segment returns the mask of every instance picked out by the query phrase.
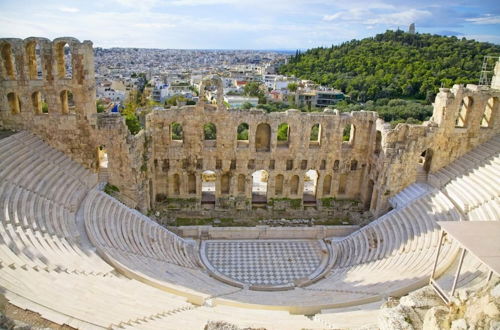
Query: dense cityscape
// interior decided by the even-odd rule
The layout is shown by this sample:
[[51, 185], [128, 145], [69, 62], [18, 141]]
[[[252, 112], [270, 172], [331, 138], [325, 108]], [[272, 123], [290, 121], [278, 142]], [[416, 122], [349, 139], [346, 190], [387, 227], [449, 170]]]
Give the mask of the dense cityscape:
[[[164, 106], [196, 103], [198, 97], [197, 92], [203, 77], [216, 74], [223, 78], [225, 101], [230, 108], [252, 107], [260, 103], [272, 103], [284, 106], [311, 107], [326, 107], [345, 97], [340, 91], [320, 86], [310, 81], [302, 81], [294, 77], [277, 74], [277, 69], [288, 61], [290, 54], [285, 52], [244, 50], [187, 50], [120, 48], [103, 49], [95, 48], [95, 57], [97, 92], [98, 101], [104, 109], [117, 109], [126, 103], [131, 92], [142, 91], [149, 105]], [[296, 92], [300, 84], [300, 91]]]

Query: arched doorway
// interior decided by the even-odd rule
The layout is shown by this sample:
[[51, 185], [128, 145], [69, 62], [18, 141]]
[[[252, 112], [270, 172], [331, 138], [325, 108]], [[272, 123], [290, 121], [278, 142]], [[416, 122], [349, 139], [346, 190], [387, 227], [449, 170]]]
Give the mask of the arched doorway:
[[97, 149], [97, 160], [98, 174], [98, 178], [99, 182], [108, 182], [109, 178], [108, 169], [108, 155], [106, 150], [105, 145], [100, 145]]
[[264, 170], [259, 170], [252, 173], [252, 203], [257, 204], [267, 204], [267, 190], [268, 176], [268, 172]]
[[305, 173], [304, 180], [304, 185], [303, 198], [304, 204], [315, 204], [316, 202], [317, 180], [318, 182], [318, 172], [315, 170], [309, 170]]
[[216, 175], [215, 171], [207, 170], [202, 173], [202, 196], [201, 203], [204, 204], [215, 204], [215, 199], [216, 179]]

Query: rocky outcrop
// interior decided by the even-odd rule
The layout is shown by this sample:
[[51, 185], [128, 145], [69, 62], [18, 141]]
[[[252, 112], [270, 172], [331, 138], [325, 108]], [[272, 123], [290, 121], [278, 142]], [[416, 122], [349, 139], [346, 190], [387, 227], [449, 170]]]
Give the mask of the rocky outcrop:
[[436, 295], [430, 285], [415, 291], [398, 300], [392, 299], [383, 305], [379, 319], [379, 327], [383, 330], [397, 330], [422, 329], [426, 330], [443, 329], [459, 330], [472, 329], [500, 329], [500, 280], [498, 277], [493, 279], [485, 286], [477, 290], [465, 289], [458, 290], [449, 307]]

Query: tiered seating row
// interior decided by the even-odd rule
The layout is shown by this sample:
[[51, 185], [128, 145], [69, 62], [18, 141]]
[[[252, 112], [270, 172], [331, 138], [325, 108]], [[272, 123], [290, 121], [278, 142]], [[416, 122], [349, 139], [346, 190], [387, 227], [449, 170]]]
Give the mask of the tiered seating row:
[[199, 256], [194, 246], [178, 236], [172, 233], [138, 212], [127, 207], [115, 199], [101, 191], [91, 190], [86, 200], [84, 208], [86, 230], [90, 239], [98, 248], [110, 248], [174, 264], [185, 267], [197, 269], [199, 264]]
[[336, 261], [336, 267], [346, 267], [385, 258], [394, 255], [400, 256], [405, 253], [417, 252], [423, 249], [434, 249], [438, 241], [438, 227], [435, 221], [460, 220], [460, 215], [446, 197], [438, 191], [434, 191], [416, 200], [412, 203], [398, 210], [393, 211], [378, 219], [342, 240], [335, 242], [334, 246], [338, 251], [339, 256]]
[[500, 220], [500, 197], [496, 197], [496, 198], [488, 201], [471, 210], [468, 215], [470, 221], [491, 221]]
[[75, 212], [88, 189], [96, 183], [96, 177], [84, 168], [62, 153], [50, 147], [37, 137], [28, 133], [19, 133], [2, 140], [0, 147], [0, 153], [7, 156], [0, 159], [0, 180], [9, 182], [33, 192], [66, 208], [71, 212]]
[[496, 136], [485, 143], [477, 147], [458, 159], [436, 172], [429, 175], [429, 182], [436, 187], [440, 189], [466, 214], [470, 211], [500, 196], [500, 137]]
[[[47, 160], [53, 151], [39, 139], [29, 133], [19, 133], [1, 141], [0, 148], [7, 156], [0, 159], [1, 180], [0, 185], [0, 248], [2, 252], [0, 258], [3, 264], [16, 268], [47, 270], [58, 270], [88, 274], [106, 274], [114, 269], [96, 255], [94, 250], [79, 245], [78, 241], [81, 235], [76, 227], [75, 212], [66, 206], [70, 203], [78, 203], [87, 188], [80, 180], [70, 176], [61, 174], [58, 179], [57, 171], [65, 171]], [[11, 163], [23, 159], [22, 152], [30, 155], [30, 161], [13, 166]], [[59, 164], [68, 164], [65, 168], [69, 170], [68, 158], [57, 157]], [[50, 177], [43, 175], [45, 169], [50, 169], [55, 174]], [[14, 156], [20, 157], [12, 159], [10, 164], [6, 159]]]
[[155, 289], [134, 280], [108, 274], [107, 276], [90, 276], [75, 274], [16, 269], [0, 266], [0, 279], [2, 286], [7, 290], [4, 294], [10, 300], [16, 302], [19, 296], [25, 298], [20, 302], [21, 306], [26, 305], [25, 299], [36, 303], [29, 304], [29, 309], [54, 322], [84, 329], [105, 328], [126, 324], [139, 319], [146, 320], [191, 308], [190, 304], [186, 303], [183, 298]]
[[123, 327], [126, 329], [162, 329], [166, 330], [189, 329], [204, 329], [205, 325], [210, 321], [221, 321], [236, 325], [241, 328], [283, 330], [296, 329], [324, 329], [323, 324], [311, 320], [305, 316], [301, 315], [291, 315], [287, 312], [282, 311], [262, 310], [243, 309], [226, 306], [204, 307], [201, 307], [162, 317], [149, 321]]
[[389, 202], [392, 204], [393, 208], [399, 208], [403, 207], [412, 201], [418, 198], [427, 193], [431, 190], [430, 186], [424, 183], [415, 183], [410, 185], [404, 189], [394, 196], [389, 199]]
[[218, 295], [223, 295], [240, 290], [240, 289], [225, 284], [211, 277], [203, 271], [179, 266], [158, 259], [116, 249], [103, 247], [101, 250], [115, 267], [128, 276], [149, 282], [152, 284], [169, 289], [173, 289], [180, 294], [189, 297], [195, 297], [192, 301], [197, 303]]

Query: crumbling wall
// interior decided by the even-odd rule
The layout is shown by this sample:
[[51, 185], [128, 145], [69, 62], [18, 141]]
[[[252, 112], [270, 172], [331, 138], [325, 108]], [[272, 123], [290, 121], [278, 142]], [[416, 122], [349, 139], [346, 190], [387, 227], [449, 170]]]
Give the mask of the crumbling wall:
[[[59, 38], [52, 41], [42, 38], [0, 39], [0, 127], [14, 130], [29, 129], [88, 168], [96, 170], [98, 166], [97, 148], [104, 145], [108, 154], [108, 182], [120, 188], [120, 198], [129, 205], [145, 211], [155, 207], [157, 200], [165, 201], [175, 208], [199, 209], [205, 207], [201, 203], [203, 170], [215, 171], [215, 209], [249, 211], [252, 207], [252, 173], [261, 169], [268, 173], [267, 191], [262, 208], [279, 208], [301, 210], [331, 206], [336, 199], [360, 200], [365, 208], [378, 215], [387, 210], [389, 198], [418, 179], [425, 180], [426, 173], [436, 171], [500, 131], [498, 69], [491, 88], [472, 85], [441, 89], [435, 100], [433, 118], [422, 125], [400, 124], [394, 129], [377, 117], [376, 112], [341, 113], [333, 109], [318, 113], [305, 113], [292, 109], [285, 112], [268, 114], [261, 110], [229, 110], [224, 106], [222, 83], [219, 77], [211, 76], [203, 81], [197, 106], [174, 107], [167, 110], [155, 110], [146, 116], [146, 129], [134, 136], [129, 133], [120, 115], [96, 113], [94, 66], [92, 43], [88, 41], [80, 42], [73, 38]], [[313, 169], [318, 175], [316, 190], [312, 194], [316, 204], [303, 200], [305, 173]], [[248, 141], [237, 140], [237, 127], [244, 122], [248, 125]], [[205, 140], [204, 125], [212, 123], [216, 129], [216, 139]], [[288, 141], [278, 141], [278, 127], [283, 123], [288, 124]], [[173, 137], [173, 123], [182, 126], [182, 137]], [[319, 139], [309, 139], [314, 125], [319, 125]], [[344, 142], [343, 134], [346, 127], [352, 128], [350, 138]]]
[[[93, 143], [89, 143], [92, 139], [91, 114], [95, 112], [95, 86], [93, 52], [92, 43], [88, 41], [80, 42], [77, 39], [67, 37], [56, 39], [52, 41], [44, 38], [11, 39], [0, 39], [1, 56], [0, 61], [0, 127], [16, 130], [27, 129], [37, 134], [53, 146], [71, 156], [76, 160], [89, 168], [95, 168], [96, 157]], [[69, 52], [72, 56], [64, 56], [64, 45]], [[65, 60], [71, 58], [68, 71], [65, 64]]]

